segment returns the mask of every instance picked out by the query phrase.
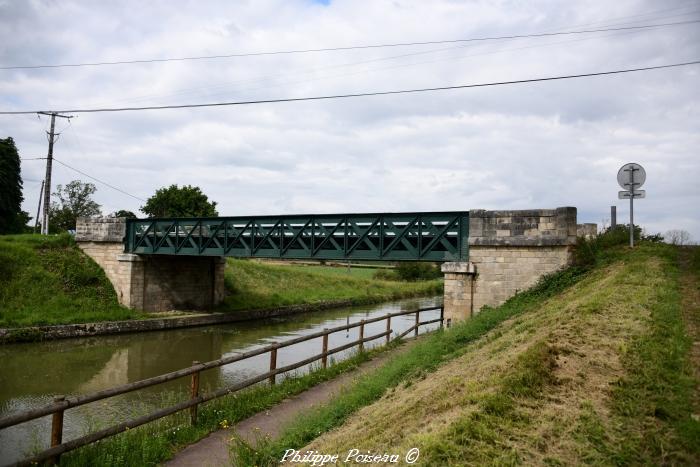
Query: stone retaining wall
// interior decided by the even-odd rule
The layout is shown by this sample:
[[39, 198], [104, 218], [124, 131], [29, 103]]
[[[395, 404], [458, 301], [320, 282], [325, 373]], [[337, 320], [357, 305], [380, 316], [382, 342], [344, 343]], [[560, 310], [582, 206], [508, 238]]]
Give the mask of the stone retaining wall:
[[124, 253], [123, 238], [126, 231], [126, 221], [122, 218], [80, 218], [77, 223], [76, 240], [79, 247], [102, 267], [116, 291], [119, 303], [130, 308], [148, 311], [193, 310], [209, 308], [221, 302], [224, 297], [224, 281], [225, 259], [217, 257], [165, 256], [156, 255], [142, 256]]

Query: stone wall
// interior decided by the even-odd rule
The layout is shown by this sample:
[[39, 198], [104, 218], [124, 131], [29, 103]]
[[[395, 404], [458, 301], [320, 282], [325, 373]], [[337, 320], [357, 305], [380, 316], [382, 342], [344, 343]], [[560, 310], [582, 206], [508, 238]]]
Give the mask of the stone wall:
[[480, 311], [484, 305], [498, 306], [515, 294], [532, 286], [543, 276], [566, 266], [571, 261], [571, 248], [576, 242], [577, 228], [575, 207], [512, 211], [470, 210], [469, 243], [469, 263], [445, 263], [442, 270], [445, 274], [445, 316], [453, 321], [467, 318]]
[[577, 224], [577, 236], [589, 239], [597, 236], [597, 224], [593, 223], [586, 223], [582, 224]]
[[496, 306], [501, 304], [520, 291], [527, 289], [536, 284], [540, 277], [562, 268], [569, 264], [571, 256], [570, 249], [565, 246], [525, 246], [511, 245], [506, 247], [502, 246], [487, 247], [481, 246], [470, 248], [470, 260], [475, 265], [477, 272], [477, 279], [475, 283], [473, 303], [473, 309], [478, 312], [485, 305]]
[[224, 297], [224, 281], [225, 259], [217, 257], [147, 255], [142, 256], [124, 253], [123, 239], [126, 226], [125, 219], [105, 218], [82, 218], [77, 221], [76, 240], [80, 248], [101, 266], [115, 289], [120, 303], [130, 308], [148, 311], [158, 311], [200, 309], [209, 308], [221, 302]]

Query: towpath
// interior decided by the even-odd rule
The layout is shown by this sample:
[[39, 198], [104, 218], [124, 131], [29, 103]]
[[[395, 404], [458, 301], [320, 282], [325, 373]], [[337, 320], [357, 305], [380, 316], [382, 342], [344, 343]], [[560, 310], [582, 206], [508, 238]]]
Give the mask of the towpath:
[[344, 388], [350, 385], [360, 376], [380, 366], [398, 352], [403, 352], [412, 346], [415, 340], [411, 340], [388, 352], [381, 353], [352, 371], [342, 374], [334, 379], [317, 385], [302, 393], [287, 399], [266, 411], [257, 414], [229, 428], [216, 431], [199, 441], [190, 445], [176, 454], [174, 458], [164, 464], [168, 467], [219, 467], [232, 465], [229, 452], [230, 440], [236, 435], [248, 442], [253, 442], [261, 436], [267, 435], [273, 439], [279, 435], [282, 428], [296, 417], [314, 407], [328, 402]]

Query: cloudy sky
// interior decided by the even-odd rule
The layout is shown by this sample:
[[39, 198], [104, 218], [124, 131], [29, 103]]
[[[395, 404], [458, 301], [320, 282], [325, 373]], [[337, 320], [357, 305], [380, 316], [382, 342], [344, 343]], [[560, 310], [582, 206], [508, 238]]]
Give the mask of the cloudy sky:
[[[121, 209], [137, 210], [158, 188], [172, 184], [195, 184], [217, 203], [220, 215], [351, 212], [381, 212], [578, 207], [579, 222], [609, 223], [609, 205], [617, 204], [619, 220], [628, 219], [628, 204], [617, 199], [616, 170], [626, 162], [639, 162], [647, 169], [647, 198], [636, 203], [635, 220], [652, 233], [683, 228], [700, 241], [700, 65], [611, 76], [527, 84], [376, 97], [178, 110], [78, 114], [69, 122], [59, 118], [55, 159], [125, 191], [134, 198], [97, 183], [96, 198], [106, 214]], [[464, 1], [298, 0], [105, 2], [49, 0], [0, 0], [0, 67], [140, 60], [461, 39], [700, 21], [700, 1]], [[302, 97], [471, 84], [662, 65], [700, 59], [700, 22], [654, 28], [529, 38], [119, 65], [0, 70], [0, 111], [164, 105]], [[48, 118], [35, 115], [0, 115], [0, 137], [13, 136], [23, 159], [25, 209], [35, 215], [45, 161], [28, 159], [46, 156]], [[53, 186], [86, 177], [56, 162], [53, 174]]]

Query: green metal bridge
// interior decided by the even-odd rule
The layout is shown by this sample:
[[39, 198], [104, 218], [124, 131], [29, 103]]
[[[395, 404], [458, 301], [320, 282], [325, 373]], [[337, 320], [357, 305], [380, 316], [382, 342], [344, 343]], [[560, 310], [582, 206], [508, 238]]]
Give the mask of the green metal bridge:
[[144, 255], [220, 256], [295, 259], [396, 261], [466, 261], [468, 257], [469, 212], [431, 212], [364, 214], [335, 214], [245, 217], [127, 219], [124, 252]]

